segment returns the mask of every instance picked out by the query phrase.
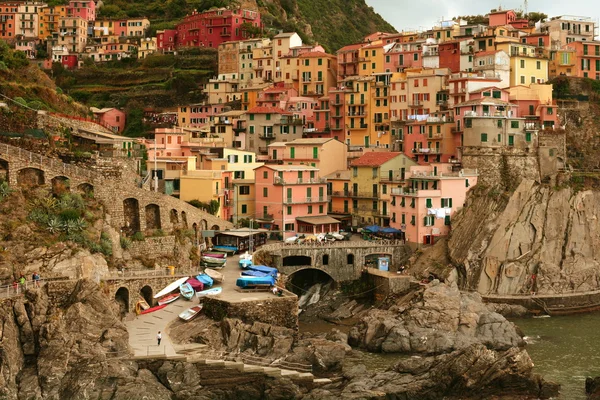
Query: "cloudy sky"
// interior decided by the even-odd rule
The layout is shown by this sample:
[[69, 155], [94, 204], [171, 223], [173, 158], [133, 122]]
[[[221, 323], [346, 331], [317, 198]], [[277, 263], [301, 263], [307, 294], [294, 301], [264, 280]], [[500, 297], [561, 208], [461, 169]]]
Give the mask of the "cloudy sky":
[[[371, 6], [399, 31], [429, 28], [438, 21], [442, 19], [450, 19], [455, 16], [464, 15], [484, 14], [501, 5], [503, 9], [517, 9], [523, 7], [523, 0], [481, 0], [477, 1], [469, 0], [365, 0]], [[597, 20], [600, 15], [600, 10], [597, 5], [597, 0], [583, 0], [557, 1], [529, 0], [529, 11], [537, 11], [546, 13], [550, 16], [565, 15], [575, 15], [588, 16]]]

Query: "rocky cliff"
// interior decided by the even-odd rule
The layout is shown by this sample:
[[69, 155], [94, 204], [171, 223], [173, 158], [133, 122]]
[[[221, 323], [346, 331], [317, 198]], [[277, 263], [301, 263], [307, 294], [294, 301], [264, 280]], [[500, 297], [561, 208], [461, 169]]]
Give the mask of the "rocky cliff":
[[523, 180], [513, 193], [503, 193], [487, 188], [471, 196], [463, 212], [454, 221], [454, 226], [448, 245], [448, 255], [455, 266], [466, 287], [484, 294], [512, 294], [521, 293], [556, 294], [594, 290], [600, 288], [600, 253], [598, 244], [600, 229], [600, 194], [595, 191], [576, 191], [569, 187], [558, 188], [540, 184], [530, 180]]

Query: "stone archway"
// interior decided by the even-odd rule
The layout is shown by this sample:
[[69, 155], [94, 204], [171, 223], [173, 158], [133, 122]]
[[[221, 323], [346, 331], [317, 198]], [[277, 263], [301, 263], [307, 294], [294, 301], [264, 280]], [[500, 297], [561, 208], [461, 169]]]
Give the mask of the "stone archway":
[[123, 209], [125, 226], [124, 228], [125, 232], [131, 235], [135, 233], [140, 231], [139, 203], [137, 199], [133, 198], [128, 198], [123, 201]]
[[0, 159], [0, 181], [9, 181], [9, 165], [8, 161], [4, 160], [5, 159]]
[[161, 229], [160, 207], [156, 204], [148, 204], [145, 208], [146, 230], [156, 230]]
[[93, 185], [92, 185], [88, 183], [82, 183], [77, 186], [77, 191], [83, 195], [90, 197], [93, 197], [94, 188]]
[[181, 217], [183, 228], [186, 229], [188, 228], [187, 215], [185, 211], [181, 211]]
[[125, 287], [120, 287], [116, 292], [114, 297], [120, 308], [120, 312], [122, 316], [125, 316], [129, 311], [129, 289]]
[[298, 255], [294, 255], [292, 256], [288, 256], [283, 258], [283, 266], [308, 266], [312, 265], [312, 258], [308, 256]]
[[179, 214], [177, 210], [175, 209], [171, 209], [170, 214], [170, 221], [174, 226], [178, 224], [179, 222]]
[[51, 179], [52, 193], [53, 195], [58, 196], [68, 192], [70, 192], [70, 185], [69, 178], [65, 176], [55, 176], [55, 177]]
[[140, 290], [140, 294], [143, 299], [152, 307], [154, 302], [153, 295], [153, 290], [151, 286], [147, 285]]
[[220, 231], [220, 229], [219, 225], [213, 225], [211, 228], [211, 230], [218, 231]]
[[37, 186], [41, 186], [45, 184], [45, 174], [43, 170], [36, 168], [27, 167], [29, 168], [24, 168], [18, 171], [17, 177], [17, 181], [18, 185], [25, 186], [33, 187]]
[[[322, 270], [314, 268], [305, 268], [297, 271], [289, 275], [286, 285], [286, 288], [299, 296], [306, 294], [310, 290], [314, 291], [314, 295], [319, 296], [318, 290], [326, 286], [331, 287], [335, 285], [333, 277], [326, 272]], [[314, 288], [313, 287], [318, 284], [322, 286]]]
[[208, 222], [206, 220], [202, 219], [200, 222], [200, 229], [203, 230], [208, 230]]

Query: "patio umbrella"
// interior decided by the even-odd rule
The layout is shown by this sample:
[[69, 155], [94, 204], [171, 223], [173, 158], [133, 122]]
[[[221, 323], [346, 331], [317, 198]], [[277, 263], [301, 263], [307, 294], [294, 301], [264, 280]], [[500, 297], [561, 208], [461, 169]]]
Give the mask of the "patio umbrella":
[[393, 234], [401, 233], [401, 231], [397, 229], [391, 227], [388, 227], [381, 229], [380, 233]]
[[363, 229], [369, 231], [373, 233], [379, 232], [380, 228], [379, 226], [375, 225], [371, 226], [368, 226]]

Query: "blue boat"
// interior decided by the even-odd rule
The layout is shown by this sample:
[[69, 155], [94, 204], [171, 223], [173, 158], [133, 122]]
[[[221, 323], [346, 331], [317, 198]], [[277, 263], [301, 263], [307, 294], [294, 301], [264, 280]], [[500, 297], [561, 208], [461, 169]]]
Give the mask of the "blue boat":
[[273, 278], [277, 278], [278, 272], [279, 271], [275, 268], [270, 267], [262, 265], [252, 265], [248, 267], [247, 268], [247, 269], [264, 273], [273, 277]]
[[245, 259], [241, 259], [240, 261], [239, 259], [239, 264], [240, 268], [244, 269], [247, 268], [252, 265], [252, 261], [250, 260]]
[[196, 275], [196, 279], [201, 282], [204, 286], [205, 287], [210, 287], [212, 286], [214, 281], [213, 280], [211, 277], [206, 274], [201, 274], [197, 276]]
[[196, 294], [197, 297], [200, 298], [208, 296], [214, 296], [218, 295], [222, 293], [222, 288], [220, 287], [216, 288], [214, 288], [198, 292]]
[[275, 286], [275, 279], [271, 276], [259, 277], [255, 277], [246, 276], [236, 279], [236, 286], [241, 288], [245, 288], [257, 286]]
[[179, 289], [181, 294], [185, 299], [190, 300], [192, 299], [195, 292], [191, 285], [188, 282], [181, 284]]
[[267, 277], [270, 276], [269, 274], [262, 272], [251, 270], [245, 270], [240, 274], [243, 276], [263, 277]]
[[213, 250], [220, 251], [228, 253], [232, 253], [234, 254], [239, 250], [238, 247], [233, 246], [217, 245], [218, 246], [213, 246]]

